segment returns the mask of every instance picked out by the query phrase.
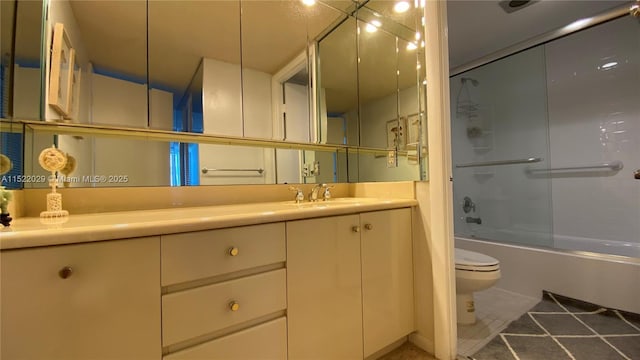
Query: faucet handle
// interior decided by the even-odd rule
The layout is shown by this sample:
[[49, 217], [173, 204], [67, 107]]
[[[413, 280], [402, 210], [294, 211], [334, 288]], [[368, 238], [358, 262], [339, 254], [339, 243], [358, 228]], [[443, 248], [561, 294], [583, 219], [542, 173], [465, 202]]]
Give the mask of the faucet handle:
[[295, 198], [295, 202], [298, 203], [304, 201], [304, 194], [302, 190], [298, 187], [290, 186], [288, 189], [296, 192]]
[[327, 185], [322, 183], [320, 184], [315, 184], [312, 188], [308, 196], [308, 198], [310, 202], [314, 202], [317, 201], [319, 191], [324, 187]]
[[322, 184], [324, 185], [323, 200], [326, 201], [330, 199], [331, 199], [332, 195], [330, 191], [330, 189], [335, 187], [334, 185], [330, 185]]

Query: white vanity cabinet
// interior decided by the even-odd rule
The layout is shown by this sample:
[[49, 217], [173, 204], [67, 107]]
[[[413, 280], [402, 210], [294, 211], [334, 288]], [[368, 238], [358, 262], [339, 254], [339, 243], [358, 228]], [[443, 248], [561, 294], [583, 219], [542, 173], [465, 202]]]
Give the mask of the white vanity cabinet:
[[287, 222], [287, 253], [288, 353], [290, 359], [363, 359], [362, 338], [362, 312], [360, 256], [360, 234], [354, 231], [359, 225], [359, 215], [349, 215]]
[[162, 299], [162, 345], [165, 360], [178, 359], [286, 359], [286, 269], [285, 223], [275, 223], [166, 235], [161, 238], [162, 278], [163, 292]]
[[411, 211], [412, 201], [397, 203], [354, 200], [356, 205], [345, 209], [344, 202], [302, 204], [300, 208], [276, 203], [274, 211], [252, 212], [253, 206], [230, 220], [202, 224], [202, 219], [208, 219], [211, 209], [191, 209], [192, 215], [183, 227], [159, 227], [176, 214], [170, 210], [157, 222], [127, 223], [131, 214], [110, 214], [106, 225], [83, 226], [94, 219], [80, 215], [59, 229], [43, 229], [37, 219], [24, 219], [21, 229], [2, 237], [0, 256], [0, 359], [44, 359], [193, 360], [210, 359], [241, 360], [363, 359], [375, 354], [413, 331], [413, 301]]
[[363, 318], [364, 356], [367, 357], [414, 331], [413, 263], [412, 251], [411, 212], [409, 208], [363, 213], [360, 216], [361, 230], [361, 247]]
[[1, 337], [0, 346], [2, 359], [157, 359], [161, 357], [160, 309], [159, 236], [136, 239], [10, 250], [3, 250], [0, 254], [1, 278]]
[[407, 208], [362, 213], [358, 215], [339, 216], [287, 222], [287, 275], [288, 325], [288, 352], [291, 359], [315, 358], [320, 359], [361, 359], [377, 352], [413, 331], [413, 281], [411, 219], [411, 210]]

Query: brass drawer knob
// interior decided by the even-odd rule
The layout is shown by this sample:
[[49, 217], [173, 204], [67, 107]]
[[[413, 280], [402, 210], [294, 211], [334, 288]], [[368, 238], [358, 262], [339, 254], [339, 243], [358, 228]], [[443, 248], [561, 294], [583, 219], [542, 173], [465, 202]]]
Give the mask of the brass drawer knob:
[[236, 247], [232, 247], [228, 249], [228, 254], [233, 257], [233, 256], [237, 256], [239, 253], [239, 249]]
[[356, 233], [360, 232], [360, 226], [353, 226], [352, 229], [352, 231]]
[[367, 223], [367, 224], [364, 225], [365, 229], [368, 230], [372, 230], [373, 227], [372, 224]]
[[239, 310], [239, 304], [235, 301], [233, 301], [229, 303], [229, 309], [234, 312]]
[[60, 278], [65, 279], [69, 278], [73, 273], [73, 268], [69, 266], [66, 266], [62, 268], [58, 273], [60, 277]]

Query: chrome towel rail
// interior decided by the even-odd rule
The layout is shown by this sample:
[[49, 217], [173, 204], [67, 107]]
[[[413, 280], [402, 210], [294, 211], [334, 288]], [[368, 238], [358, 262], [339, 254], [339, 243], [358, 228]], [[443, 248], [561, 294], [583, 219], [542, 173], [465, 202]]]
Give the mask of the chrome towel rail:
[[540, 162], [544, 159], [540, 158], [535, 158], [530, 158], [522, 159], [502, 160], [496, 161], [480, 162], [461, 164], [454, 165], [456, 168], [477, 167], [488, 166], [505, 165], [520, 164], [535, 163]]
[[201, 170], [203, 174], [207, 174], [209, 172], [256, 172], [259, 174], [263, 174], [264, 170], [264, 169], [260, 168], [254, 169], [237, 169], [217, 168], [206, 168], [206, 167], [201, 169]]
[[597, 164], [592, 164], [576, 166], [559, 167], [555, 167], [546, 169], [529, 169], [528, 172], [539, 172], [562, 171], [582, 170], [599, 169], [607, 169], [613, 171], [618, 171], [622, 169], [624, 165], [622, 161], [615, 160], [615, 161]]

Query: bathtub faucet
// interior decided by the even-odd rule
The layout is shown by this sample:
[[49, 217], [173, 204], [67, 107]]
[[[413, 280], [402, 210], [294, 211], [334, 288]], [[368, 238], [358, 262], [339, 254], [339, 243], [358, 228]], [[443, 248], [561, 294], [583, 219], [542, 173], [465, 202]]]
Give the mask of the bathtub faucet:
[[482, 224], [482, 221], [480, 217], [475, 218], [473, 217], [466, 217], [465, 219], [466, 223], [475, 223], [479, 225]]

